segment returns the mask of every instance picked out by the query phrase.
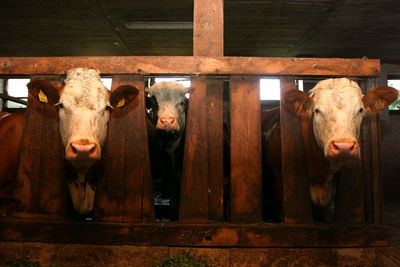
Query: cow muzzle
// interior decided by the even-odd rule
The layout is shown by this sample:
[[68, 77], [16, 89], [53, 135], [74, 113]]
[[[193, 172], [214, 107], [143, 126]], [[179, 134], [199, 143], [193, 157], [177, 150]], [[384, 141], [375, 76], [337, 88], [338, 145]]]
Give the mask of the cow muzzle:
[[157, 122], [156, 129], [160, 130], [169, 131], [179, 131], [179, 125], [176, 119], [171, 117], [162, 117], [164, 118], [159, 118]]
[[359, 146], [357, 142], [355, 141], [341, 140], [335, 141], [335, 140], [330, 142], [329, 149], [329, 155], [327, 155], [332, 157], [349, 158], [353, 158], [358, 156], [358, 150]]
[[79, 141], [74, 141], [70, 142], [68, 146], [66, 148], [66, 159], [71, 161], [74, 165], [79, 165], [79, 167], [81, 167], [80, 165], [87, 165], [87, 164], [100, 159], [100, 149], [98, 144], [94, 142], [92, 142], [88, 140], [77, 140]]

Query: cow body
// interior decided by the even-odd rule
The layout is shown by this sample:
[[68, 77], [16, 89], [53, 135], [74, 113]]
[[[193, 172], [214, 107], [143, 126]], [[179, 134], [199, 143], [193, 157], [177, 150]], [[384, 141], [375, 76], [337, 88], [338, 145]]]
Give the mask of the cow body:
[[2, 118], [0, 120], [0, 191], [0, 205], [3, 209], [13, 198], [14, 182], [18, 165], [18, 158], [24, 125], [25, 112], [21, 111], [19, 111], [9, 114], [4, 113]]
[[162, 168], [165, 173], [160, 184], [153, 187], [155, 191], [167, 196], [169, 199], [172, 210], [171, 219], [175, 220], [177, 217], [180, 187], [180, 181], [182, 173], [183, 161], [184, 140], [185, 136], [186, 105], [187, 101], [185, 95], [189, 90], [182, 85], [175, 82], [161, 82], [155, 84], [149, 88], [149, 93], [152, 98], [152, 111], [155, 115], [155, 128], [161, 151], [161, 156]]
[[[122, 98], [126, 99], [125, 104], [137, 96], [137, 89], [131, 86], [124, 85], [119, 87], [110, 94], [100, 79], [99, 71], [91, 69], [76, 68], [68, 71], [64, 86], [56, 88], [47, 81], [33, 81], [28, 84], [29, 92], [39, 99], [45, 97], [45, 101], [56, 106], [59, 110], [59, 125], [60, 133], [65, 152], [65, 158], [68, 162], [65, 173], [68, 187], [74, 210], [79, 214], [83, 215], [92, 211], [94, 203], [95, 191], [95, 184], [89, 174], [90, 168], [101, 158], [101, 149], [106, 139], [107, 125], [111, 108], [116, 105]], [[0, 121], [0, 140], [6, 144], [0, 148], [0, 157], [5, 157], [7, 151], [11, 150], [15, 152], [9, 159], [8, 168], [14, 171], [7, 173], [8, 178], [1, 180], [9, 183], [14, 178], [18, 161], [18, 154], [24, 123], [23, 114], [11, 114]], [[19, 136], [6, 134], [18, 128]], [[17, 117], [13, 124], [4, 123], [7, 119]], [[1, 169], [0, 176], [5, 177], [5, 171]]]
[[[286, 98], [289, 108], [301, 119], [302, 137], [304, 145], [305, 161], [309, 180], [310, 196], [313, 204], [317, 207], [327, 207], [334, 197], [335, 189], [333, 182], [334, 175], [350, 160], [360, 158], [359, 138], [362, 119], [365, 113], [378, 112], [387, 106], [397, 98], [398, 91], [389, 87], [379, 87], [364, 95], [356, 82], [344, 78], [328, 79], [320, 82], [311, 90], [309, 95], [297, 90], [288, 92]], [[281, 145], [280, 122], [271, 127], [263, 127], [263, 132], [266, 137], [264, 141], [265, 163], [271, 167], [278, 184], [281, 188]], [[280, 191], [277, 198], [281, 198]]]

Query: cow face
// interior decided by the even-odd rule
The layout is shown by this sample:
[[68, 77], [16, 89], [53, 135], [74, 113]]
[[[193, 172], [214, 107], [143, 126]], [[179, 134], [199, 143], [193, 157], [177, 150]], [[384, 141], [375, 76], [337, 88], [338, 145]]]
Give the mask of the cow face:
[[363, 116], [367, 112], [378, 112], [387, 106], [396, 99], [398, 93], [396, 89], [389, 87], [378, 87], [363, 96], [360, 88], [357, 83], [346, 78], [339, 78], [337, 79], [329, 79], [321, 81], [311, 90], [309, 95], [299, 91], [292, 91], [288, 93], [288, 101], [294, 108], [298, 114], [312, 116], [313, 128], [315, 138], [318, 145], [326, 157], [331, 159], [340, 158], [353, 158], [360, 157], [358, 139], [360, 132], [360, 128]]
[[86, 173], [93, 163], [101, 158], [101, 148], [104, 144], [106, 137], [109, 114], [113, 103], [116, 107], [118, 103], [122, 103], [126, 104], [137, 96], [138, 92], [135, 87], [126, 85], [120, 87], [110, 93], [102, 83], [100, 79], [99, 71], [91, 69], [79, 68], [68, 70], [64, 86], [58, 89], [54, 87], [49, 83], [45, 81], [33, 81], [28, 84], [29, 90], [40, 99], [40, 94], [46, 95], [49, 103], [54, 104], [59, 107], [60, 127], [60, 133], [65, 150], [65, 158], [68, 160], [78, 169], [79, 173]]
[[173, 82], [161, 82], [155, 84], [149, 88], [149, 93], [151, 97], [154, 97], [157, 103], [158, 107], [155, 109], [157, 113], [157, 118], [156, 129], [158, 130], [172, 133], [177, 132], [182, 132], [185, 127], [185, 115], [187, 99], [186, 99], [185, 95], [189, 90], [179, 83]]

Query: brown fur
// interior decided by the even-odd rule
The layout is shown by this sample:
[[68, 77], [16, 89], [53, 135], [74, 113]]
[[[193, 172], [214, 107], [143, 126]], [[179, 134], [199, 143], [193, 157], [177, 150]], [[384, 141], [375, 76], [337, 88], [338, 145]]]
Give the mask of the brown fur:
[[391, 103], [397, 99], [398, 95], [398, 91], [394, 88], [386, 86], [382, 86], [376, 88], [368, 93], [362, 97], [363, 104], [366, 111], [369, 112], [379, 112]]
[[38, 97], [40, 90], [45, 94], [49, 102], [49, 104], [53, 104], [53, 105], [59, 102], [60, 94], [60, 90], [61, 92], [62, 88], [58, 89], [53, 86], [50, 82], [42, 80], [34, 80], [36, 81], [32, 81], [26, 86], [28, 87], [28, 91], [36, 97], [38, 98]]
[[5, 117], [0, 120], [0, 206], [6, 203], [7, 199], [11, 199], [11, 198], [15, 184], [14, 178], [16, 174], [18, 163], [18, 158], [24, 125], [25, 112], [21, 111], [17, 111]]
[[134, 100], [138, 94], [139, 90], [135, 87], [130, 85], [122, 85], [117, 88], [111, 92], [110, 99], [110, 103], [112, 107], [116, 108], [118, 103], [121, 99], [125, 98], [125, 106]]
[[314, 104], [313, 99], [308, 96], [308, 95], [301, 91], [295, 90], [286, 93], [285, 100], [286, 98], [287, 103], [289, 103], [289, 111], [290, 111], [298, 116], [301, 115], [309, 116], [311, 115], [311, 111]]

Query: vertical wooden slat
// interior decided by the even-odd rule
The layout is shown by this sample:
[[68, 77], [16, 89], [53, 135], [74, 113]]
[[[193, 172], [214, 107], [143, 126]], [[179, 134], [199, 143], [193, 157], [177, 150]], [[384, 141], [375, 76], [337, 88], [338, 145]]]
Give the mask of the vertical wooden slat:
[[[66, 215], [65, 203], [66, 191], [65, 182], [62, 177], [64, 162], [64, 157], [59, 128], [59, 119], [57, 110], [52, 104], [40, 102], [37, 97], [29, 93], [28, 98], [28, 105], [26, 110], [24, 132], [22, 138], [17, 175], [17, 182], [16, 195], [21, 201], [24, 211], [15, 213], [16, 217], [33, 217], [56, 218]], [[59, 76], [32, 76], [30, 80], [47, 80], [57, 87], [61, 84]]]
[[[363, 121], [361, 134], [363, 142], [361, 147], [362, 151], [362, 161], [366, 201], [365, 205], [367, 222], [381, 224], [383, 223], [383, 191], [382, 184], [383, 182], [381, 165], [380, 132], [379, 114], [370, 114], [365, 116]], [[376, 87], [376, 79], [367, 79], [360, 82], [360, 84], [364, 94], [372, 90]]]
[[230, 80], [230, 95], [231, 105], [230, 109], [231, 113], [230, 117], [231, 125], [231, 222], [257, 222], [262, 220], [262, 212], [261, 171], [261, 124], [259, 86], [259, 81], [256, 77], [232, 76]]
[[206, 123], [207, 112], [206, 107], [207, 102], [206, 93], [206, 76], [198, 76], [192, 79], [192, 90], [188, 107], [186, 125], [186, 132], [184, 154], [184, 163], [181, 187], [179, 220], [182, 222], [188, 222], [199, 223], [208, 221], [208, 191], [207, 193], [208, 183], [207, 132]]
[[194, 0], [194, 18], [193, 41], [193, 56], [223, 56], [224, 43], [223, 30], [224, 26], [223, 25], [224, 20], [223, 11], [223, 0]]
[[207, 124], [208, 156], [208, 198], [209, 220], [216, 221], [222, 221], [224, 216], [223, 211], [223, 181], [224, 177], [223, 168], [223, 122], [223, 81], [215, 79], [207, 79]]
[[283, 210], [284, 222], [289, 223], [308, 223], [312, 221], [311, 205], [308, 182], [304, 161], [304, 152], [300, 122], [293, 113], [289, 112], [287, 104], [284, 97], [286, 93], [291, 90], [296, 90], [295, 82], [293, 77], [280, 77], [281, 91], [281, 112], [280, 116], [281, 120], [281, 132], [282, 154], [282, 168]]
[[364, 182], [362, 174], [362, 167], [361, 160], [355, 160], [345, 164], [342, 168], [340, 172], [337, 191], [336, 198], [336, 222], [345, 223], [361, 223], [365, 222], [364, 194]]
[[110, 117], [108, 128], [108, 133], [103, 161], [105, 172], [104, 178], [100, 180], [97, 192], [97, 214], [104, 220], [127, 222], [136, 222], [149, 221], [154, 219], [154, 215], [153, 202], [151, 188], [151, 178], [148, 145], [148, 141], [145, 118], [144, 95], [144, 81], [141, 75], [114, 75], [113, 80], [112, 91], [124, 84], [132, 85], [139, 89], [139, 93], [135, 100], [124, 107], [114, 109]]
[[[210, 80], [207, 84], [207, 123], [208, 157], [208, 175], [209, 215], [209, 219], [213, 221], [223, 220], [223, 149], [222, 145], [223, 137], [223, 107], [222, 103], [223, 95], [223, 80]], [[223, 38], [223, 0], [194, 0], [194, 19], [193, 42], [193, 56], [223, 56], [224, 41]]]
[[[107, 138], [102, 153], [101, 165], [104, 170], [100, 173], [96, 190], [94, 213], [94, 217], [98, 220], [122, 222], [124, 213], [123, 211], [124, 205], [123, 201], [124, 197], [124, 184], [126, 171], [125, 142], [126, 134], [127, 130], [126, 129], [129, 119], [127, 115], [131, 106], [133, 103], [128, 106], [113, 110], [110, 115], [107, 130]], [[123, 79], [123, 77], [114, 75], [112, 81], [112, 90], [118, 87]]]

